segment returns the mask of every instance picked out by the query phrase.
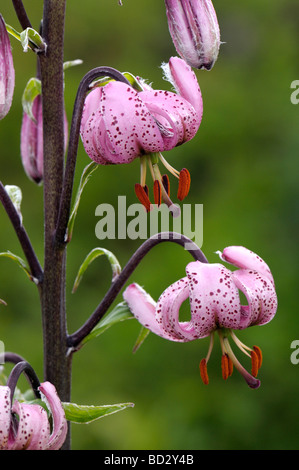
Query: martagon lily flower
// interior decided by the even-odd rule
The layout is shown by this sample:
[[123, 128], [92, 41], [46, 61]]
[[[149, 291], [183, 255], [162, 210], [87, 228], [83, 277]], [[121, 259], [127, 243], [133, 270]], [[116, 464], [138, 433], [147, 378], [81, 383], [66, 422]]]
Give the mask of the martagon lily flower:
[[220, 45], [220, 32], [217, 17], [211, 0], [165, 0], [166, 11], [169, 29], [174, 45], [179, 55], [192, 67], [209, 70], [212, 68], [218, 56]]
[[81, 124], [81, 136], [85, 150], [90, 158], [101, 165], [130, 163], [139, 156], [141, 160], [141, 174], [140, 183], [135, 184], [135, 192], [140, 201], [149, 211], [151, 206], [146, 183], [146, 169], [148, 163], [154, 183], [154, 202], [159, 205], [162, 200], [169, 206], [173, 204], [169, 197], [169, 180], [167, 175], [161, 175], [158, 165], [159, 161], [175, 176], [179, 179], [178, 199], [183, 200], [188, 193], [190, 185], [190, 174], [186, 168], [179, 171], [170, 166], [161, 153], [190, 140], [195, 136], [201, 123], [203, 108], [201, 92], [195, 75], [188, 64], [179, 57], [172, 57], [167, 64], [162, 65], [166, 77], [175, 88], [176, 93], [163, 90], [155, 90], [140, 78], [134, 78], [134, 86], [129, 86], [121, 82], [111, 81], [103, 86], [96, 86], [86, 97]]
[[11, 50], [11, 46], [5, 23], [3, 18], [0, 14], [0, 120], [4, 118], [8, 113], [11, 107], [13, 97], [15, 82], [15, 72], [13, 63], [13, 59]]
[[[202, 379], [205, 384], [209, 383], [207, 365], [213, 347], [215, 331], [219, 335], [222, 351], [221, 365], [223, 378], [227, 379], [231, 374], [234, 366], [242, 375], [251, 388], [259, 388], [260, 382], [256, 377], [262, 362], [262, 355], [261, 350], [257, 345], [251, 348], [242, 343], [237, 337], [234, 330], [242, 330], [250, 326], [267, 324], [274, 316], [277, 309], [277, 298], [273, 278], [268, 266], [261, 258], [251, 251], [241, 246], [232, 246], [224, 249], [220, 256], [222, 260], [231, 264], [240, 269], [232, 271], [219, 263], [208, 264], [197, 261], [189, 263], [186, 268], [187, 276], [174, 283], [163, 292], [157, 303], [138, 284], [132, 284], [127, 287], [123, 296], [133, 314], [140, 323], [154, 333], [166, 339], [177, 342], [186, 342], [210, 336], [210, 345], [207, 355], [200, 363], [200, 371]], [[229, 342], [229, 337], [233, 340], [240, 350], [251, 358], [252, 367], [251, 374], [243, 367], [237, 358]], [[179, 321], [180, 306], [188, 297], [190, 302], [191, 317], [190, 321]], [[239, 290], [245, 294], [248, 304], [243, 306], [240, 299]]]
[[46, 402], [53, 419], [52, 428], [51, 428], [47, 412], [44, 407], [37, 404], [24, 403], [17, 400], [12, 404], [11, 389], [7, 386], [0, 386], [0, 450], [59, 450], [64, 442], [67, 434], [67, 423], [63, 409], [55, 388], [50, 382], [45, 382], [40, 384], [39, 389]]

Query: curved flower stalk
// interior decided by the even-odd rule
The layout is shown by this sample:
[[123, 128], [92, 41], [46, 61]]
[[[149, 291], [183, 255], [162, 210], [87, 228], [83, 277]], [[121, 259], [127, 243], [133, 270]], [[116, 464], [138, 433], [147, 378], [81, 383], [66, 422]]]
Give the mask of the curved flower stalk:
[[[29, 178], [38, 184], [43, 180], [43, 124], [42, 101], [41, 95], [37, 95], [34, 99], [32, 106], [32, 111], [33, 119], [25, 112], [23, 113], [23, 117], [21, 129], [21, 156], [24, 169]], [[65, 112], [64, 115], [65, 150], [67, 146], [68, 124], [66, 114]]]
[[170, 33], [175, 47], [179, 55], [191, 66], [200, 69], [205, 69], [210, 70], [213, 66], [218, 56], [220, 45], [220, 32], [217, 17], [211, 0], [165, 0], [167, 18]]
[[[273, 278], [269, 268], [265, 262], [254, 253], [244, 247], [232, 246], [224, 249], [221, 258], [239, 268], [232, 272], [220, 263], [210, 264], [197, 261], [189, 263], [186, 268], [187, 276], [174, 283], [163, 292], [157, 303], [137, 284], [132, 284], [128, 286], [123, 295], [133, 314], [142, 325], [163, 338], [178, 342], [186, 342], [209, 336], [211, 341], [207, 357], [200, 362], [201, 377], [206, 385], [209, 381], [207, 370], [207, 364], [213, 347], [214, 333], [218, 332], [222, 349], [222, 375], [225, 380], [232, 374], [233, 365], [240, 372], [250, 387], [257, 388], [261, 383], [256, 377], [262, 361], [262, 354], [260, 348], [256, 346], [250, 348], [245, 345], [236, 337], [234, 330], [241, 330], [254, 325], [262, 325], [268, 323], [275, 315], [277, 308], [277, 300]], [[229, 342], [230, 336], [242, 351], [251, 357], [252, 365], [251, 375], [246, 371], [234, 354]], [[188, 297], [190, 302], [191, 320], [186, 322], [179, 321], [179, 313], [181, 305]], [[239, 290], [244, 293], [249, 305], [242, 305], [239, 294]]]
[[3, 18], [0, 13], [0, 120], [4, 118], [8, 113], [11, 107], [13, 97], [15, 82], [15, 72], [14, 68], [10, 42], [5, 23]]
[[190, 183], [190, 176], [188, 170], [184, 169], [180, 172], [171, 167], [160, 153], [173, 148], [192, 139], [196, 134], [201, 122], [203, 109], [201, 92], [195, 75], [189, 66], [181, 59], [177, 57], [171, 57], [168, 66], [163, 66], [164, 70], [168, 69], [166, 75], [176, 89], [176, 93], [163, 90], [154, 90], [140, 78], [135, 79], [134, 84], [138, 90], [121, 82], [111, 81], [102, 86], [96, 86], [86, 97], [81, 124], [81, 136], [86, 152], [91, 159], [101, 165], [130, 163], [137, 157], [141, 157], [141, 182], [134, 187], [138, 198], [149, 211], [150, 205], [146, 183], [146, 163], [148, 163], [154, 182], [154, 193], [155, 203], [159, 204], [162, 199], [169, 205], [173, 204], [169, 198], [169, 179], [161, 175], [158, 166], [159, 159], [179, 180], [179, 188], [178, 195], [181, 200], [188, 194]]
[[55, 388], [50, 382], [43, 382], [38, 388], [47, 403], [48, 407], [53, 419], [53, 424], [51, 428], [46, 409], [42, 405], [19, 402], [17, 399], [12, 404], [12, 395], [10, 386], [0, 386], [0, 450], [59, 450], [64, 442], [66, 437], [67, 429], [67, 423], [63, 409]]

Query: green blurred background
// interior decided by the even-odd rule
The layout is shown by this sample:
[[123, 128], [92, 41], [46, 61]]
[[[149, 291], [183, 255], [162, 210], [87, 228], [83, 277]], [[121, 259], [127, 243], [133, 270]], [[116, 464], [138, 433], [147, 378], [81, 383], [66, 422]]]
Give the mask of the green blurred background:
[[[298, 301], [298, 194], [299, 107], [290, 102], [291, 82], [299, 79], [299, 6], [297, 0], [248, 1], [214, 0], [223, 40], [219, 59], [211, 72], [196, 71], [203, 95], [204, 113], [201, 128], [193, 141], [165, 155], [176, 168], [187, 167], [192, 174], [192, 186], [187, 202], [204, 204], [203, 250], [211, 262], [218, 262], [216, 251], [232, 244], [241, 244], [258, 253], [270, 266], [276, 282], [279, 304], [278, 312], [271, 324], [242, 331], [238, 337], [249, 345], [257, 344], [263, 349], [264, 361], [260, 374], [262, 385], [258, 390], [250, 390], [237, 371], [226, 383], [221, 379], [220, 348], [217, 341], [209, 364], [210, 386], [203, 386], [197, 367], [208, 348], [208, 339], [181, 345], [171, 343], [151, 334], [136, 355], [131, 352], [140, 328], [135, 320], [117, 325], [76, 353], [73, 364], [73, 402], [85, 404], [109, 404], [130, 401], [136, 406], [88, 425], [74, 425], [72, 431], [73, 449], [298, 449], [298, 422], [299, 366], [291, 363], [291, 342], [299, 338]], [[69, 122], [77, 88], [82, 76], [94, 66], [107, 65], [148, 78], [155, 88], [171, 88], [162, 78], [160, 64], [176, 53], [168, 32], [163, 0], [124, 0], [121, 8], [116, 0], [69, 0], [65, 32], [65, 60], [83, 59], [83, 64], [66, 72], [65, 100]], [[90, 266], [77, 292], [71, 295], [72, 285], [79, 266], [87, 253], [98, 245], [113, 251], [123, 266], [142, 240], [98, 240], [95, 235], [95, 208], [102, 202], [117, 205], [117, 195], [127, 195], [127, 205], [135, 202], [134, 185], [139, 179], [139, 161], [129, 165], [99, 168], [90, 181], [84, 193], [68, 255], [67, 301], [69, 332], [76, 330], [93, 310], [110, 284], [111, 274], [107, 260], [99, 258]], [[22, 208], [24, 223], [41, 260], [43, 256], [43, 204], [42, 187], [38, 187], [25, 176], [20, 158], [21, 95], [28, 79], [35, 74], [35, 55], [23, 52], [18, 41], [11, 39], [17, 80], [11, 113], [0, 124], [0, 158], [2, 183], [21, 186], [23, 194]], [[39, 301], [36, 289], [13, 262], [3, 258], [0, 263], [0, 297], [6, 300], [7, 306], [0, 306], [0, 338], [7, 348], [25, 356], [42, 378], [42, 341]], [[190, 255], [177, 245], [165, 243], [155, 248], [139, 266], [130, 280], [141, 283], [156, 300], [164, 288], [184, 275], [185, 264], [191, 260]], [[23, 256], [4, 210], [0, 208], [0, 251], [9, 250]], [[34, 27], [38, 29], [42, 11], [42, 0], [26, 0], [25, 5]], [[0, 11], [8, 23], [19, 29], [10, 1], [1, 1]], [[90, 161], [80, 144], [76, 177], [77, 184], [82, 170]], [[241, 360], [249, 369], [250, 363], [244, 355]]]

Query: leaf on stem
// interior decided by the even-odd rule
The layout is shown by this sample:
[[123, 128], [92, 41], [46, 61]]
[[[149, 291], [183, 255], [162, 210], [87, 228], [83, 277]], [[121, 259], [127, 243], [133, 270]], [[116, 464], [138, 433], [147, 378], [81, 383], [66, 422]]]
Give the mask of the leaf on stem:
[[31, 273], [23, 259], [18, 256], [14, 254], [9, 251], [5, 252], [0, 253], [0, 257], [6, 257], [11, 259], [17, 263], [19, 267], [23, 270], [31, 281], [34, 281], [34, 279]]
[[129, 407], [134, 407], [134, 403], [123, 403], [111, 405], [94, 406], [82, 405], [78, 405], [73, 403], [61, 402], [66, 415], [66, 419], [74, 423], [89, 423], [105, 416], [113, 414], [119, 411], [125, 410]]
[[92, 339], [97, 337], [113, 325], [126, 320], [133, 319], [134, 317], [131, 312], [126, 302], [121, 302], [106, 316], [100, 321], [96, 327], [85, 337], [81, 344], [83, 345]]
[[84, 188], [93, 172], [97, 169], [99, 165], [94, 162], [91, 163], [85, 167], [81, 176], [79, 187], [76, 195], [75, 202], [68, 222], [67, 233], [67, 241], [71, 241], [74, 226], [75, 220], [78, 210], [81, 198]]
[[139, 334], [136, 341], [134, 346], [133, 349], [133, 353], [135, 353], [143, 343], [151, 331], [142, 326]]
[[29, 48], [36, 52], [44, 52], [46, 49], [46, 44], [43, 40], [39, 33], [32, 28], [28, 28], [20, 33], [11, 26], [6, 23], [6, 28], [8, 33], [16, 39], [21, 42], [24, 52], [27, 52]]
[[41, 82], [39, 79], [35, 78], [31, 78], [27, 83], [22, 96], [22, 103], [23, 111], [29, 116], [32, 121], [36, 123], [36, 120], [33, 114], [32, 109], [34, 100], [37, 96], [41, 94]]
[[74, 293], [76, 291], [84, 273], [91, 262], [99, 256], [106, 255], [110, 263], [112, 270], [112, 281], [120, 274], [121, 270], [120, 264], [114, 254], [110, 251], [106, 249], [102, 248], [94, 248], [86, 257], [79, 269], [77, 276], [75, 280], [72, 292]]
[[20, 222], [22, 225], [21, 201], [22, 203], [22, 193], [21, 189], [17, 186], [13, 185], [6, 185], [5, 188], [4, 188], [11, 200], [20, 218]]
[[21, 33], [20, 34], [20, 39], [24, 52], [27, 52], [29, 48], [36, 52], [42, 52], [46, 50], [46, 45], [42, 38], [38, 32], [32, 28], [27, 28]]

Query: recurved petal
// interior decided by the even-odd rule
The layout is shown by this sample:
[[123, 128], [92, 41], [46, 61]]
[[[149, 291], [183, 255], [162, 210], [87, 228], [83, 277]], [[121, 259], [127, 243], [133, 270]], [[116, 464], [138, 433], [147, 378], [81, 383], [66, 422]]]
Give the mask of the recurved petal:
[[148, 329], [155, 334], [163, 338], [174, 341], [179, 341], [179, 340], [165, 331], [160, 322], [157, 321], [155, 316], [156, 310], [156, 302], [152, 298], [142, 287], [135, 283], [133, 283], [127, 287], [123, 294], [123, 297], [128, 304], [131, 311], [134, 316], [144, 327]]
[[223, 260], [237, 267], [256, 271], [266, 277], [272, 282], [274, 283], [273, 277], [269, 267], [262, 258], [260, 258], [257, 254], [242, 246], [231, 246], [226, 248], [225, 248], [220, 256]]
[[237, 288], [241, 290], [245, 294], [248, 304], [249, 305], [242, 306], [242, 311], [240, 319], [239, 330], [253, 325], [262, 325], [268, 323], [275, 316], [277, 309], [277, 297], [274, 285], [271, 280], [257, 272], [244, 269], [240, 269], [232, 273], [233, 280]]
[[8, 438], [11, 420], [11, 396], [10, 388], [6, 386], [0, 386], [0, 450], [4, 450], [7, 449]]
[[8, 450], [45, 450], [50, 434], [50, 428], [47, 413], [41, 406], [32, 404], [21, 403], [15, 401], [12, 408], [12, 412], [18, 416], [17, 425], [18, 426], [15, 435], [11, 431], [8, 443]]
[[40, 385], [39, 389], [43, 396], [48, 406], [53, 418], [53, 424], [52, 431], [47, 444], [46, 450], [59, 450], [63, 444], [65, 440], [67, 434], [68, 428], [66, 419], [64, 411], [56, 390], [53, 384], [47, 381]]
[[178, 93], [186, 100], [192, 105], [196, 112], [198, 117], [199, 123], [201, 122], [203, 113], [203, 103], [201, 91], [195, 74], [189, 65], [182, 59], [178, 57], [171, 57], [168, 64], [164, 64], [162, 67], [164, 71], [166, 77], [173, 85]]
[[[190, 140], [194, 137], [198, 130], [200, 123], [198, 116], [193, 106], [185, 99], [179, 95], [168, 91], [160, 90], [153, 91], [148, 91], [140, 92], [139, 96], [156, 119], [159, 122], [165, 127], [166, 132], [161, 129], [161, 133], [164, 143], [164, 150], [168, 150], [182, 143]], [[169, 132], [167, 136], [167, 128]]]
[[189, 282], [187, 276], [169, 286], [162, 294], [157, 302], [156, 315], [157, 322], [161, 325], [162, 329], [177, 341], [186, 342], [191, 341], [198, 338], [198, 334], [193, 324], [193, 320], [183, 322], [179, 320], [180, 309], [183, 303], [189, 296]]
[[236, 328], [239, 324], [241, 309], [238, 291], [232, 279], [231, 272], [220, 264], [209, 264], [196, 261], [188, 264], [186, 268], [186, 272], [189, 279], [190, 289], [190, 296], [191, 314], [194, 327], [198, 333], [198, 337], [206, 337], [218, 327], [231, 328]]
[[157, 152], [163, 150], [163, 141], [160, 134], [158, 126], [145, 105], [133, 88], [121, 82], [111, 82], [104, 87], [102, 91], [101, 106], [101, 113], [103, 117], [108, 138], [114, 150], [117, 163], [129, 163], [135, 158], [145, 153]]

